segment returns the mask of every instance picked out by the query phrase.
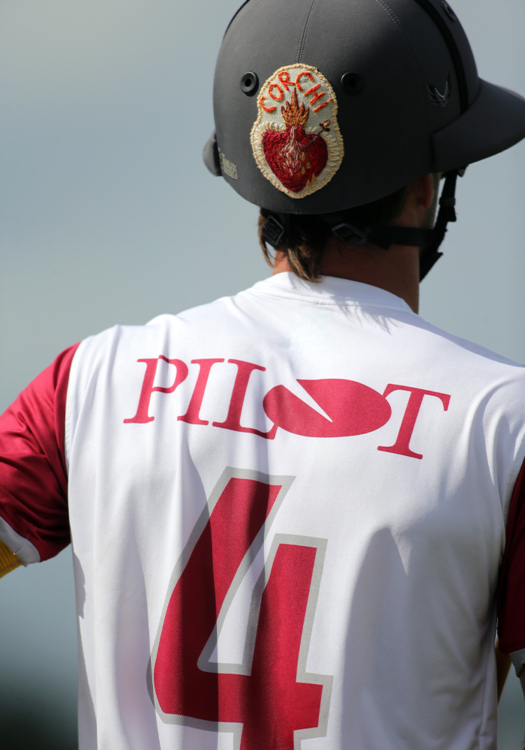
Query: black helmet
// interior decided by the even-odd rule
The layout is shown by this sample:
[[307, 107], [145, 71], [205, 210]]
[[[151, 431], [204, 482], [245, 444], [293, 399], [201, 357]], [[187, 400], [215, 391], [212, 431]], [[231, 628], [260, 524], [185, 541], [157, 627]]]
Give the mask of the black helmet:
[[[205, 162], [214, 174], [220, 174], [247, 200], [272, 212], [273, 245], [287, 214], [322, 214], [338, 236], [353, 245], [371, 241], [386, 248], [394, 242], [426, 246], [422, 277], [440, 255], [436, 250], [444, 236], [447, 221], [455, 220], [454, 191], [457, 174], [469, 164], [502, 151], [525, 137], [525, 98], [479, 79], [471, 48], [458, 18], [445, 0], [250, 0], [237, 11], [226, 32], [216, 66], [214, 91], [215, 133], [205, 148]], [[440, 215], [434, 230], [350, 227], [337, 215], [340, 211], [375, 201], [432, 171], [450, 175], [442, 195]]]

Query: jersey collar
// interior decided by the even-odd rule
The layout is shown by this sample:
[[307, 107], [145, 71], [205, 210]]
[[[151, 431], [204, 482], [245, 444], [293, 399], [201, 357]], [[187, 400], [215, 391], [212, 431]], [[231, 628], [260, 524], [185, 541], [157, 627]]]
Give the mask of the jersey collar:
[[320, 303], [347, 304], [359, 306], [368, 306], [387, 308], [415, 314], [404, 300], [389, 292], [378, 287], [355, 281], [331, 276], [322, 276], [320, 282], [310, 282], [301, 279], [291, 272], [282, 272], [257, 283], [249, 290], [258, 293], [274, 295], [284, 297], [294, 297], [309, 298]]

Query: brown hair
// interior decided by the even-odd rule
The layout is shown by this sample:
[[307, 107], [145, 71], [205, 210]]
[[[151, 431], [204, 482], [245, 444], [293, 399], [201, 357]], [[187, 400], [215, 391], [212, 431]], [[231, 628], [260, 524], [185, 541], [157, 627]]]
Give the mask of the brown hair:
[[[291, 269], [298, 277], [310, 281], [320, 281], [320, 268], [325, 247], [332, 234], [329, 226], [317, 215], [305, 215], [291, 214], [278, 250], [286, 253]], [[403, 210], [407, 196], [407, 186], [375, 202], [343, 211], [339, 213], [343, 220], [358, 227], [372, 227], [387, 224], [397, 218]], [[271, 212], [261, 207], [259, 219], [259, 240], [267, 263], [273, 268], [273, 259], [261, 233], [262, 227], [266, 219]]]

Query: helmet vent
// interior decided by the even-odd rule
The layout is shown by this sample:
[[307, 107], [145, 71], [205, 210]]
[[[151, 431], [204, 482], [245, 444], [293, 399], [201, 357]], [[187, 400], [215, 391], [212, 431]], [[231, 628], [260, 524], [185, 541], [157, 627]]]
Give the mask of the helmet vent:
[[257, 74], [249, 71], [244, 74], [241, 79], [241, 83], [240, 83], [242, 92], [247, 96], [251, 96], [255, 95], [259, 87], [259, 80]]
[[346, 94], [353, 96], [358, 95], [361, 93], [364, 87], [364, 82], [361, 76], [355, 73], [348, 72], [343, 75], [341, 79], [341, 83], [342, 87]]
[[442, 0], [442, 5], [445, 12], [449, 19], [453, 22], [454, 22], [458, 19], [457, 18], [453, 10], [446, 0]]

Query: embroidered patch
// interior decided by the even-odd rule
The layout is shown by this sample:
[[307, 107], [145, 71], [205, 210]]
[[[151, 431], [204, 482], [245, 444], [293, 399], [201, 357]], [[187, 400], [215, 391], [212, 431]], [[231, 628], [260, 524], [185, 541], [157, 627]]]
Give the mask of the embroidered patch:
[[317, 69], [311, 66], [296, 64], [280, 68], [265, 82], [260, 91], [258, 102], [258, 117], [252, 129], [251, 140], [254, 155], [258, 165], [265, 177], [277, 188], [293, 198], [302, 198], [324, 187], [339, 169], [344, 153], [343, 141], [337, 121], [338, 107], [335, 94], [329, 82]]

